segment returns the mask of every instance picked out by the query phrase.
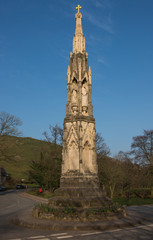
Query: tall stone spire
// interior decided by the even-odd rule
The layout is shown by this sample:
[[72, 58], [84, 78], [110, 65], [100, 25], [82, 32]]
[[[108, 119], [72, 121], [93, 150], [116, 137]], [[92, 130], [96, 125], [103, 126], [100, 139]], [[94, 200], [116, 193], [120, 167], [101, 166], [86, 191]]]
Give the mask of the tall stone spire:
[[74, 116], [77, 117], [78, 115], [81, 116], [87, 116], [93, 119], [93, 113], [91, 101], [91, 69], [88, 65], [88, 55], [85, 51], [85, 37], [83, 36], [82, 23], [82, 15], [79, 11], [80, 7], [81, 8], [78, 4], [77, 10], [78, 8], [78, 11], [75, 16], [76, 22], [75, 34], [73, 40], [73, 52], [70, 53], [70, 65], [68, 66], [67, 77], [67, 101], [66, 114], [66, 118]]
[[68, 66], [67, 77], [67, 95], [66, 116], [64, 120], [63, 139], [62, 162], [62, 170], [60, 182], [60, 188], [56, 190], [55, 195], [50, 201], [50, 207], [69, 207], [84, 208], [105, 206], [108, 201], [104, 191], [100, 189], [99, 185], [96, 150], [96, 137], [95, 120], [93, 116], [93, 109], [91, 101], [91, 69], [88, 65], [88, 55], [85, 51], [85, 40], [82, 29], [82, 15], [79, 11], [81, 7], [78, 5], [78, 12], [75, 16], [76, 22], [75, 35], [73, 41], [73, 52], [70, 53], [70, 65]]
[[[78, 10], [78, 14], [77, 12], [75, 16], [76, 22], [75, 35], [73, 39], [73, 53], [84, 53], [85, 51], [85, 37], [83, 36], [82, 21], [82, 15]], [[78, 4], [78, 9], [79, 11], [79, 7], [80, 7]]]
[[85, 180], [80, 180], [85, 182], [87, 179], [92, 177], [98, 185], [97, 169], [96, 152], [96, 139], [95, 120], [93, 117], [93, 108], [91, 102], [91, 69], [88, 65], [88, 55], [85, 51], [85, 39], [83, 35], [82, 24], [82, 15], [79, 11], [80, 7], [78, 4], [78, 11], [75, 16], [76, 22], [75, 35], [73, 41], [73, 51], [70, 55], [70, 65], [68, 66], [67, 79], [67, 97], [66, 116], [64, 121], [63, 142], [63, 155], [62, 170], [61, 185], [66, 187], [68, 179], [75, 182], [75, 184], [79, 184], [78, 179], [83, 179]]

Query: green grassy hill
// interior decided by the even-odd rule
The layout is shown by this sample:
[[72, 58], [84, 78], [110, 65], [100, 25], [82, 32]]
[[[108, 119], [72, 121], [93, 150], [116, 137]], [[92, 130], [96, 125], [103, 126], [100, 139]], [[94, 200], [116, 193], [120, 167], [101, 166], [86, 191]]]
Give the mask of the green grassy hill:
[[28, 172], [30, 168], [30, 163], [32, 160], [36, 160], [40, 158], [40, 153], [46, 151], [48, 151], [50, 147], [50, 144], [44, 141], [39, 140], [31, 138], [26, 138], [7, 136], [1, 136], [0, 139], [0, 167], [4, 167], [7, 173], [14, 179], [19, 180], [24, 179], [28, 179]]

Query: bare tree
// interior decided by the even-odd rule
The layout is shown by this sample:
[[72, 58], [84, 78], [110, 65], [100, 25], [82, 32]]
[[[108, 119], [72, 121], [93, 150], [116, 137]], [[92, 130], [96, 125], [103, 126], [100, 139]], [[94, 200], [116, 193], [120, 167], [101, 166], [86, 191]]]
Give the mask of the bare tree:
[[20, 118], [16, 117], [15, 116], [5, 112], [0, 112], [0, 136], [20, 136], [21, 134], [21, 132], [19, 132], [17, 127], [22, 125], [22, 120], [21, 122]]
[[113, 158], [122, 162], [132, 161], [131, 157], [130, 159], [131, 152], [129, 152], [119, 151], [118, 154], [116, 154]]
[[110, 155], [110, 150], [108, 146], [106, 144], [103, 137], [102, 138], [101, 133], [96, 133], [96, 142], [97, 154], [101, 156], [106, 156]]
[[98, 169], [100, 184], [102, 185], [103, 189], [105, 189], [110, 197], [113, 198], [115, 190], [117, 187], [121, 182], [123, 178], [123, 174], [124, 174], [121, 169], [122, 165], [122, 163], [118, 160], [116, 160], [106, 156], [102, 156], [101, 159], [98, 160]]
[[57, 144], [62, 145], [63, 135], [63, 129], [56, 124], [55, 126], [50, 125], [49, 128], [49, 133], [45, 131], [44, 133], [43, 131], [43, 134], [48, 142], [53, 143], [56, 145]]
[[131, 145], [131, 150], [132, 148], [131, 155], [132, 153], [134, 157], [134, 161], [140, 163], [138, 164], [144, 165], [148, 164], [152, 166], [153, 166], [153, 130], [144, 130], [144, 134], [141, 136], [139, 136], [133, 137], [133, 143]]
[[22, 124], [21, 120], [13, 115], [10, 114], [5, 112], [0, 112], [0, 162], [5, 160], [6, 161], [13, 159], [14, 156], [15, 155], [8, 150], [12, 147], [12, 142], [9, 140], [11, 139], [6, 136], [20, 136], [21, 134], [22, 133], [18, 131], [18, 126], [21, 126]]

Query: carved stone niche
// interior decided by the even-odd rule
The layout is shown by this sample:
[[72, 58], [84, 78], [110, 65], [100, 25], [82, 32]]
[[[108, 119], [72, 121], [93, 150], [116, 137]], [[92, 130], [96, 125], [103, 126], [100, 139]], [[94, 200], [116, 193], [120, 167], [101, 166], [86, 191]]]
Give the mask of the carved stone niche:
[[73, 105], [72, 108], [72, 110], [73, 114], [77, 114], [78, 112], [78, 106], [77, 105]]
[[87, 106], [83, 106], [82, 108], [82, 112], [85, 116], [88, 112], [88, 107]]

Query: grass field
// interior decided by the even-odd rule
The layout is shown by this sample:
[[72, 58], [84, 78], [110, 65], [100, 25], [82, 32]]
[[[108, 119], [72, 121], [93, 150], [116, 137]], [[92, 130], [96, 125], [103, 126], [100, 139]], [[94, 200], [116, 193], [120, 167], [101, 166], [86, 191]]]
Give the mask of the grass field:
[[[0, 138], [0, 167], [4, 167], [6, 171], [12, 178], [17, 180], [18, 181], [22, 179], [23, 179], [27, 180], [28, 176], [28, 172], [30, 168], [30, 162], [39, 158], [40, 158], [40, 154], [42, 151], [46, 151], [48, 150], [50, 146], [47, 142], [31, 138], [27, 138], [15, 137], [8, 136], [6, 137]], [[2, 153], [1, 148], [5, 154], [2, 155]]]

